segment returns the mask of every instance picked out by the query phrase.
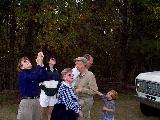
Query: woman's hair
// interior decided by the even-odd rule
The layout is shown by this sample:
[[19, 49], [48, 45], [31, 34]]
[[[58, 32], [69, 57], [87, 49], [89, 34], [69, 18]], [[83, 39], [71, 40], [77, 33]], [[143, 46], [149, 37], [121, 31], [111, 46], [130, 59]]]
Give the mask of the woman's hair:
[[113, 100], [116, 100], [118, 96], [118, 93], [114, 90], [112, 90], [108, 91], [113, 93], [111, 96]]
[[[48, 60], [47, 61], [46, 65], [45, 65], [47, 69], [47, 71], [50, 71], [50, 67], [48, 62], [51, 61], [49, 60], [53, 58], [56, 62], [56, 60], [54, 56], [50, 56]], [[56, 68], [55, 65], [56, 67], [56, 63], [53, 67], [53, 69]]]
[[72, 72], [72, 69], [70, 68], [65, 68], [64, 71], [63, 69], [61, 73], [62, 77], [63, 78], [68, 72]]
[[28, 57], [24, 56], [25, 57], [20, 58], [18, 62], [17, 69], [19, 71], [21, 71], [22, 63], [21, 62], [25, 60], [29, 60]]

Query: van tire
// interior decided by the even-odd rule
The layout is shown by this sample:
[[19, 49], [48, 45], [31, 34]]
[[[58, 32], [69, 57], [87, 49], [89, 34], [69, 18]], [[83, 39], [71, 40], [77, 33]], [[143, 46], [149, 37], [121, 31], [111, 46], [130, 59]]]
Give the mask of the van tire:
[[140, 104], [140, 109], [142, 113], [146, 116], [151, 116], [153, 112], [153, 109], [149, 106], [145, 104], [141, 103]]

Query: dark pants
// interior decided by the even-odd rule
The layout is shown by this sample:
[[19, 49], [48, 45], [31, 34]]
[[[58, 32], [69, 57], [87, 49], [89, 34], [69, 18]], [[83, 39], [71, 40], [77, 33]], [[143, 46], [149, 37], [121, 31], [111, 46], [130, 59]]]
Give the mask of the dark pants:
[[74, 112], [74, 111], [70, 109], [66, 110], [66, 106], [63, 104], [56, 104], [55, 103], [54, 108], [51, 115], [51, 119], [49, 120], [77, 120], [78, 118], [78, 114]]

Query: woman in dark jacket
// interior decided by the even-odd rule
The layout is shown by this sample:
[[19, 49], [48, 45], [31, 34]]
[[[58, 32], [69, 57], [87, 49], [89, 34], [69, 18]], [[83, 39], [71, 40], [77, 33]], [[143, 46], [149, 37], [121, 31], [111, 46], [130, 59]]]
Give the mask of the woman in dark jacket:
[[[54, 57], [50, 57], [49, 61], [48, 62], [48, 66], [46, 68], [47, 73], [48, 77], [48, 79], [40, 84], [41, 90], [40, 98], [41, 114], [41, 120], [44, 120], [45, 112], [47, 112], [48, 116], [48, 120], [50, 120], [50, 117], [54, 106], [57, 102], [57, 97], [54, 91], [53, 91], [56, 87], [57, 89], [57, 86], [60, 80], [60, 76], [57, 69], [55, 68], [56, 60]], [[50, 81], [47, 81], [48, 80]]]

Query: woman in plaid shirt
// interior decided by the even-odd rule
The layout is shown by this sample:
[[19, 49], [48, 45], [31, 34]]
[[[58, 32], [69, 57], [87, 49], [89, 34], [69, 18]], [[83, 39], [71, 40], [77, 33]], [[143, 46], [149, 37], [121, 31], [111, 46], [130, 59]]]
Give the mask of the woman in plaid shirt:
[[71, 68], [67, 68], [65, 69], [61, 72], [63, 81], [58, 91], [58, 102], [54, 107], [53, 112], [52, 110], [52, 115], [51, 120], [77, 120], [79, 115], [80, 118], [82, 118], [82, 116], [83, 116], [81, 111], [81, 107], [78, 102], [78, 99], [74, 93], [73, 88], [72, 90], [71, 84], [73, 80], [72, 70]]

